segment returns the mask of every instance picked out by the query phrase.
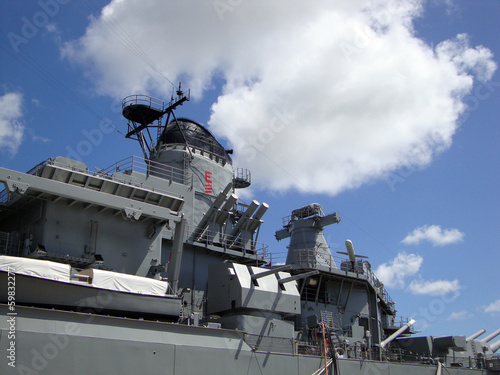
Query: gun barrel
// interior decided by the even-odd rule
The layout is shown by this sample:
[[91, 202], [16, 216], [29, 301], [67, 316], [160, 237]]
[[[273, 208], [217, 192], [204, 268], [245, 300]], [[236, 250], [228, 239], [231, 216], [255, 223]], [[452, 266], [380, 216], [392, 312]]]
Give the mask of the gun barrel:
[[493, 353], [495, 353], [499, 348], [500, 350], [500, 340], [499, 340], [494, 343], [490, 345], [490, 347]]
[[409, 322], [404, 325], [399, 329], [391, 335], [386, 339], [380, 343], [380, 347], [384, 349], [389, 343], [399, 336], [405, 331], [409, 328], [409, 326], [415, 323], [416, 321], [413, 319], [412, 318]]
[[253, 274], [251, 277], [252, 280], [256, 280], [256, 279], [280, 272], [289, 270], [293, 267], [290, 265], [283, 265], [285, 266], [278, 267], [273, 269], [267, 270], [263, 272]]
[[500, 329], [499, 329], [495, 331], [491, 334], [486, 337], [482, 340], [480, 340], [484, 342], [488, 342], [490, 341], [499, 335], [500, 335]]
[[299, 274], [298, 275], [292, 276], [282, 279], [278, 280], [279, 284], [283, 284], [297, 280], [312, 276], [319, 274], [319, 271], [317, 270], [313, 271]]
[[484, 329], [482, 329], [480, 330], [467, 338], [466, 340], [467, 342], [470, 341], [474, 340], [486, 332], [486, 330]]

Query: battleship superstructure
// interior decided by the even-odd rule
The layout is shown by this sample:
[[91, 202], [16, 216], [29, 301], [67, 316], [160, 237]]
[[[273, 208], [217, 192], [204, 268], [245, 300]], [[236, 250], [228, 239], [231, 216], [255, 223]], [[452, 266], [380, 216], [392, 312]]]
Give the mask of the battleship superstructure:
[[170, 104], [144, 95], [134, 95], [123, 100], [123, 115], [128, 121], [127, 137], [138, 140], [145, 158], [132, 157], [116, 163], [107, 169], [91, 172], [84, 163], [62, 157], [46, 160], [25, 174], [0, 167], [0, 180], [6, 187], [0, 195], [0, 292], [2, 317], [0, 325], [1, 374], [68, 374], [83, 370], [95, 373], [118, 374], [158, 373], [165, 374], [397, 374], [499, 374], [500, 359], [493, 354], [500, 348], [500, 341], [492, 342], [500, 330], [479, 341], [484, 329], [471, 336], [413, 337], [412, 320], [397, 319], [395, 304], [362, 255], [355, 254], [352, 242], [346, 239], [347, 259], [336, 265], [323, 234], [324, 227], [341, 222], [339, 213], [325, 214], [317, 202], [294, 210], [276, 233], [276, 240], [290, 239], [285, 265], [270, 266], [268, 246], [258, 241], [262, 218], [270, 206], [253, 200], [249, 204], [238, 198], [237, 191], [251, 185], [250, 171], [233, 168], [230, 154], [203, 125], [189, 119], [176, 117], [174, 110], [190, 98], [180, 87]]

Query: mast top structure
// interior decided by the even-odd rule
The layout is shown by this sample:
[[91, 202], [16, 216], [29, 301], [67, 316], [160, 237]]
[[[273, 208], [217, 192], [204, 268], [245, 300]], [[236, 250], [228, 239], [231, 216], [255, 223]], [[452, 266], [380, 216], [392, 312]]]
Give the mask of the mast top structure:
[[[174, 110], [185, 102], [190, 100], [190, 89], [185, 92], [181, 89], [181, 83], [175, 93], [177, 95], [172, 94], [170, 102], [166, 103], [159, 99], [146, 95], [131, 95], [123, 99], [122, 104], [122, 114], [128, 121], [128, 131], [125, 137], [137, 140], [140, 144], [146, 160], [152, 154], [160, 142], [160, 138], [172, 115], [179, 129], [182, 134], [182, 130], [177, 121]], [[168, 117], [162, 126], [162, 120], [165, 113]], [[155, 136], [151, 129], [157, 129]]]

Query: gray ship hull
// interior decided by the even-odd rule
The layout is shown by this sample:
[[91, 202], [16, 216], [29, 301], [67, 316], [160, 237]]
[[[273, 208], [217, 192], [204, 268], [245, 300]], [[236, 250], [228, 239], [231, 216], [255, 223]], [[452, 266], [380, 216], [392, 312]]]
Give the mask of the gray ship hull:
[[[245, 333], [240, 331], [182, 325], [162, 322], [132, 319], [40, 308], [16, 306], [16, 315], [7, 317], [8, 305], [0, 305], [0, 314], [5, 317], [1, 320], [0, 351], [4, 357], [0, 362], [0, 374], [63, 374], [74, 373], [84, 368], [86, 373], [132, 375], [152, 373], [182, 375], [203, 374], [261, 374], [286, 375], [319, 374], [324, 367], [323, 357], [259, 351], [254, 351], [245, 340]], [[437, 366], [379, 362], [364, 360], [339, 358], [339, 374], [360, 375], [374, 374], [409, 375], [434, 375], [439, 373]], [[446, 368], [443, 373], [454, 375], [486, 375], [487, 371], [462, 368]], [[9, 353], [11, 341], [14, 341], [15, 369], [5, 360], [5, 353]], [[11, 317], [15, 317], [15, 332], [7, 319]], [[9, 330], [15, 333], [15, 340], [8, 339]]]

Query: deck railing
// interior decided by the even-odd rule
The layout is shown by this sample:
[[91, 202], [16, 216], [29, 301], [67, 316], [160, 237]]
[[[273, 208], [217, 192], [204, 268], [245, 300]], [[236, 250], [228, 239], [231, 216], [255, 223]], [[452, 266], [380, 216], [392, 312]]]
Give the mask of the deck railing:
[[193, 240], [192, 236], [197, 226], [187, 224], [186, 227], [185, 242], [192, 242], [203, 243], [208, 245], [212, 245], [216, 247], [220, 247], [222, 251], [231, 250], [240, 251], [243, 256], [254, 256], [263, 260], [266, 260], [268, 255], [268, 246], [266, 243], [255, 241], [252, 239], [248, 239], [248, 243], [239, 243], [238, 238], [240, 236], [235, 237], [220, 231], [205, 230], [197, 241]]
[[[90, 171], [87, 169], [80, 169], [76, 167], [71, 167], [67, 164], [58, 162], [57, 159], [52, 158], [46, 159], [29, 170], [26, 174], [41, 176], [44, 166], [51, 165], [63, 168], [71, 168], [76, 171], [98, 177], [113, 179], [117, 181], [130, 183], [127, 178], [121, 178], [114, 173], [122, 173], [129, 176], [133, 171], [153, 176], [183, 184], [188, 186], [192, 186], [193, 178], [191, 173], [186, 169], [178, 168], [135, 156], [131, 156], [114, 163], [110, 166], [104, 169], [100, 169], [96, 171]], [[9, 193], [5, 189], [0, 192], [0, 204], [6, 204], [9, 200]], [[150, 187], [141, 183], [141, 187]], [[160, 191], [158, 188], [154, 190]]]
[[132, 156], [119, 161], [104, 169], [93, 173], [95, 175], [103, 177], [110, 177], [116, 172], [128, 174], [132, 171], [134, 171], [162, 178], [167, 180], [181, 183], [188, 186], [192, 184], [192, 176], [184, 169], [170, 166], [157, 162], [135, 156]]
[[160, 99], [155, 98], [145, 95], [130, 95], [123, 99], [122, 104], [122, 109], [128, 106], [133, 105], [145, 105], [158, 110], [164, 111], [165, 107], [165, 102]]

